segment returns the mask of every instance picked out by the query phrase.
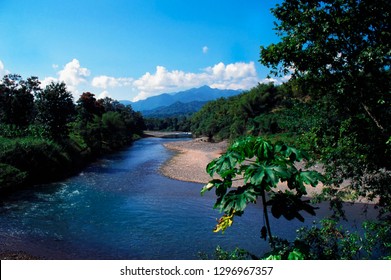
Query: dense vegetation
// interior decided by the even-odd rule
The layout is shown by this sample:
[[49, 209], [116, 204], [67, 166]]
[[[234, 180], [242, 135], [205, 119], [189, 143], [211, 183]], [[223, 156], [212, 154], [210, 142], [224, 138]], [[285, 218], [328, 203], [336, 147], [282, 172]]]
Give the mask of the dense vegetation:
[[122, 147], [141, 135], [144, 128], [144, 121], [140, 113], [133, 111], [130, 106], [125, 106], [114, 100], [107, 98], [97, 100], [93, 94], [88, 92], [83, 93], [75, 104], [72, 96], [64, 83], [51, 83], [42, 90], [38, 78], [32, 77], [25, 80], [19, 75], [5, 75], [0, 84], [0, 189], [9, 191], [18, 186], [59, 179], [70, 174], [92, 159], [98, 156]]
[[158, 131], [178, 131], [189, 132], [190, 130], [190, 122], [191, 116], [187, 115], [179, 115], [177, 116], [171, 117], [167, 117], [145, 118], [145, 125], [147, 130]]
[[256, 87], [239, 95], [225, 99], [225, 97], [208, 103], [192, 116], [191, 123], [192, 121], [191, 129], [194, 134], [208, 136], [211, 140], [232, 139], [248, 134], [257, 135], [267, 133], [275, 133], [280, 132], [274, 112], [284, 105], [284, 100], [290, 96], [283, 93], [286, 86], [276, 86], [272, 84], [260, 84]]
[[[291, 182], [290, 191], [281, 194], [269, 187], [275, 183], [273, 177], [288, 181], [284, 161], [271, 158], [274, 153], [281, 154], [281, 146], [289, 146], [277, 141], [281, 139], [293, 144], [310, 155], [313, 162], [322, 163], [325, 169], [323, 180], [327, 186], [317, 200], [329, 200], [332, 208], [336, 211], [333, 218], [344, 217], [342, 202], [347, 199], [352, 200], [363, 197], [379, 205], [380, 214], [378, 221], [364, 224], [365, 234], [362, 238], [338, 228], [334, 222], [324, 221], [320, 228], [302, 230], [294, 242], [282, 241], [267, 234], [273, 250], [269, 258], [372, 258], [374, 252], [381, 252], [387, 256], [391, 256], [391, 160], [391, 54], [390, 1], [349, 0], [307, 1], [286, 0], [271, 11], [277, 17], [276, 29], [280, 39], [279, 43], [261, 47], [260, 62], [271, 68], [271, 74], [278, 76], [291, 75], [290, 81], [282, 86], [261, 85], [239, 96], [208, 103], [192, 119], [192, 131], [198, 135], [205, 135], [212, 139], [235, 138], [246, 135], [253, 135], [274, 140], [276, 145], [264, 140], [257, 140], [264, 144], [254, 147], [254, 140], [245, 139], [234, 143], [227, 153], [209, 165], [208, 170], [212, 175], [215, 171], [221, 175], [222, 181], [211, 181], [205, 190], [216, 187], [217, 200], [216, 205], [226, 213], [217, 226], [224, 229], [231, 224], [235, 215], [242, 212], [246, 204], [252, 202], [266, 190], [270, 195], [269, 205], [274, 217], [299, 218], [294, 211], [284, 216], [284, 207], [302, 210], [310, 210], [299, 206], [300, 191]], [[239, 190], [228, 190], [234, 177], [243, 172], [247, 183]], [[260, 151], [265, 146], [275, 147], [262, 157], [252, 150]], [[243, 157], [257, 156], [255, 164], [243, 164]], [[285, 202], [273, 210], [273, 200], [276, 196]], [[342, 181], [348, 185], [342, 188]], [[309, 178], [307, 184], [313, 184]]]

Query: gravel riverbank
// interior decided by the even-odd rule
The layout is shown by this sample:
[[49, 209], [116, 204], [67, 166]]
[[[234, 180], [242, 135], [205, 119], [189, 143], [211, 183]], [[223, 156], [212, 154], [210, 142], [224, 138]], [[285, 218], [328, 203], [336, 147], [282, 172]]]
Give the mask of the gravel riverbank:
[[[226, 151], [228, 147], [228, 142], [226, 141], [215, 143], [206, 142], [201, 139], [192, 139], [194, 140], [169, 142], [164, 144], [165, 147], [169, 149], [178, 152], [160, 168], [160, 172], [167, 177], [182, 181], [195, 182], [205, 184], [209, 182], [211, 178], [206, 172], [206, 167], [209, 162], [218, 157]], [[309, 195], [322, 192], [321, 191], [324, 185], [320, 184], [315, 188], [309, 186], [308, 191]], [[278, 189], [282, 191], [288, 189], [286, 183], [278, 183]], [[233, 184], [239, 187], [240, 181], [238, 181]], [[321, 171], [321, 167], [315, 167], [314, 169]]]
[[216, 143], [205, 142], [200, 139], [195, 139], [188, 141], [177, 141], [164, 144], [165, 147], [176, 152], [177, 153], [160, 168], [161, 173], [166, 176], [178, 180], [192, 182], [201, 183], [206, 184], [211, 178], [206, 172], [206, 168], [207, 164], [225, 152], [228, 146], [227, 141]]

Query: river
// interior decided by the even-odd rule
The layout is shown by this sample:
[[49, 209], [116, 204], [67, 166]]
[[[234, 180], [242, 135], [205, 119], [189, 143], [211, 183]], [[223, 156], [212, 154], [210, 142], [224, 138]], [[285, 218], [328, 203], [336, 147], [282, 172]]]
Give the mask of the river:
[[[24, 251], [39, 257], [49, 259], [182, 259], [198, 259], [200, 253], [212, 254], [217, 245], [230, 250], [239, 247], [247, 250], [256, 255], [261, 255], [269, 249], [268, 243], [260, 239], [260, 229], [263, 225], [260, 205], [255, 204], [248, 207], [242, 217], [235, 219], [234, 225], [223, 234], [211, 232], [221, 213], [212, 209], [215, 199], [213, 191], [204, 196], [200, 196], [201, 184], [177, 181], [162, 176], [159, 172], [159, 167], [174, 154], [162, 146], [164, 142], [177, 140], [153, 138], [146, 138], [135, 142], [132, 146], [120, 152], [107, 156], [92, 164], [78, 175], [61, 182], [37, 186], [2, 199], [0, 203], [0, 241], [1, 251]], [[296, 229], [326, 215], [327, 207], [322, 207], [317, 217], [307, 216], [304, 224], [298, 221], [291, 221], [271, 219], [272, 233], [287, 238], [294, 238]], [[353, 227], [364, 218], [361, 214], [361, 205], [347, 208], [348, 215], [353, 217], [348, 223]]]

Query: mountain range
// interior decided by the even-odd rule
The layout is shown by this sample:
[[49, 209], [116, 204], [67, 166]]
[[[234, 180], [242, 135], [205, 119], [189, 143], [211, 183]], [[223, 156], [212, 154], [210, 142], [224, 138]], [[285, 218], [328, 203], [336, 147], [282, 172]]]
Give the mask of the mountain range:
[[236, 95], [242, 92], [241, 90], [224, 90], [211, 88], [208, 86], [203, 86], [199, 88], [195, 88], [170, 94], [166, 93], [135, 102], [124, 100], [119, 101], [123, 104], [132, 106], [135, 111], [140, 111], [145, 116], [163, 117], [169, 115], [181, 115], [198, 111], [206, 102], [223, 97], [225, 98]]

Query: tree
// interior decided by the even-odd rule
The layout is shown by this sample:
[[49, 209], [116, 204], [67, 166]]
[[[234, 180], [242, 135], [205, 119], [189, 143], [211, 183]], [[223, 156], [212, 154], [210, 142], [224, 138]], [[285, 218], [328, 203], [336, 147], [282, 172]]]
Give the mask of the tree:
[[[221, 179], [213, 179], [202, 189], [201, 194], [215, 188], [217, 197], [215, 207], [224, 212], [224, 216], [218, 221], [215, 231], [225, 231], [233, 222], [234, 216], [241, 216], [249, 203], [255, 203], [260, 197], [263, 205], [264, 226], [261, 230], [261, 237], [265, 239], [269, 237], [270, 243], [274, 246], [273, 238], [269, 221], [268, 207], [270, 207], [272, 215], [276, 218], [284, 217], [288, 220], [297, 219], [304, 222], [304, 217], [300, 214], [301, 210], [315, 216], [315, 208], [309, 204], [309, 200], [303, 199], [303, 196], [307, 194], [306, 186], [315, 187], [323, 178], [321, 174], [315, 171], [305, 171], [296, 169], [295, 162], [308, 159], [306, 154], [281, 142], [273, 144], [258, 137], [247, 137], [233, 143], [229, 148], [226, 153], [208, 164], [207, 171], [212, 178], [215, 173], [219, 175]], [[277, 189], [278, 182], [286, 182], [289, 189], [284, 192]], [[229, 191], [234, 181], [240, 181], [240, 186]]]
[[391, 64], [391, 29], [390, 24], [391, 2], [387, 0], [372, 1], [368, 0], [285, 0], [282, 4], [271, 10], [278, 20], [276, 27], [277, 33], [280, 37], [280, 42], [261, 48], [261, 63], [271, 68], [271, 73], [275, 75], [284, 75], [291, 74], [301, 87], [311, 94], [311, 102], [317, 110], [312, 114], [320, 116], [319, 121], [306, 133], [314, 151], [326, 165], [326, 170], [331, 182], [338, 186], [343, 179], [351, 179], [351, 190], [369, 198], [380, 197], [380, 205], [391, 209], [391, 190], [388, 186], [391, 178], [391, 147], [390, 143], [391, 113]]
[[122, 118], [121, 119], [121, 114], [117, 112], [110, 111], [102, 114], [102, 129], [101, 127], [102, 141], [103, 143], [107, 143], [108, 146], [112, 148], [118, 148], [123, 146], [126, 141], [125, 129], [125, 124]]
[[94, 94], [90, 92], [84, 92], [80, 97], [77, 102], [77, 108], [82, 121], [87, 122], [88, 122], [93, 120], [95, 115], [100, 116], [103, 114], [104, 110], [105, 109], [103, 104], [102, 103], [97, 101]]
[[28, 126], [34, 118], [34, 94], [40, 92], [39, 81], [37, 77], [31, 77], [24, 81], [20, 75], [13, 74], [11, 75], [5, 75], [0, 83], [0, 122], [7, 124], [14, 125], [19, 128]]
[[68, 137], [69, 130], [67, 124], [75, 118], [75, 107], [72, 95], [67, 89], [65, 83], [55, 83], [53, 82], [47, 86], [44, 90], [36, 95], [36, 104], [38, 113], [37, 118], [38, 122], [43, 125], [46, 129], [50, 138], [57, 140], [62, 140]]

